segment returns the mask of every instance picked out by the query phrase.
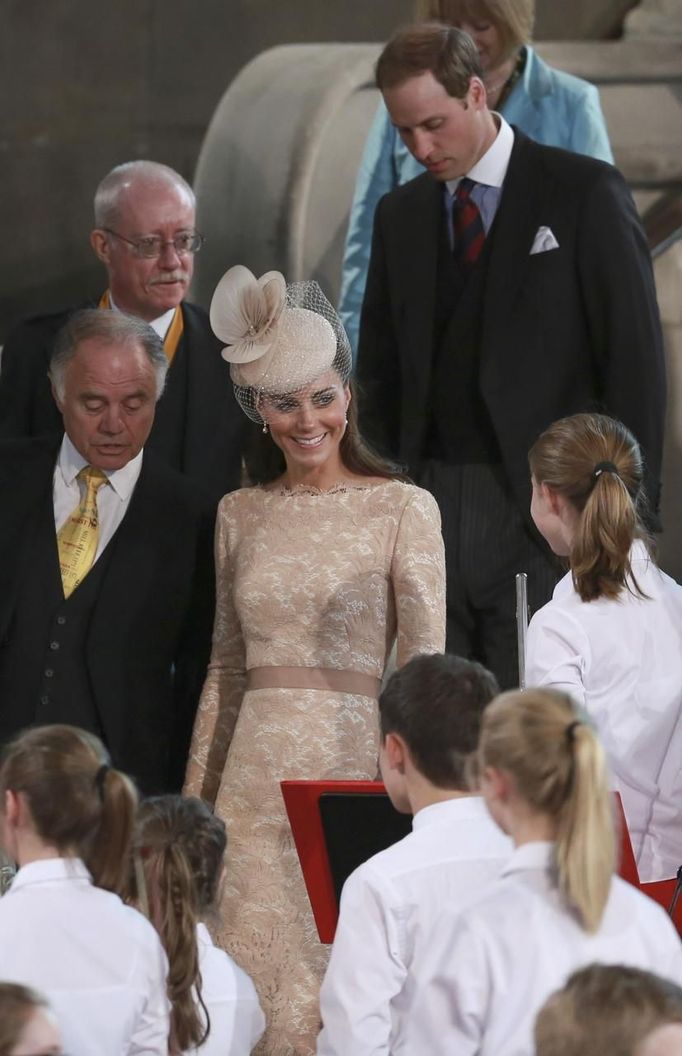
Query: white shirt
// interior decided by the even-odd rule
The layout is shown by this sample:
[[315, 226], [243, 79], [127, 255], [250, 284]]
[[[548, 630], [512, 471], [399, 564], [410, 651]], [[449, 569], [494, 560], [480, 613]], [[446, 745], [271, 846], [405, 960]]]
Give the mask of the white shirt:
[[61, 858], [38, 861], [22, 866], [0, 903], [0, 979], [30, 986], [46, 995], [58, 1019], [65, 1053], [75, 1056], [168, 1056], [169, 1009], [165, 990], [167, 961], [155, 929], [140, 913], [124, 904], [119, 897], [94, 886], [82, 860]]
[[485, 885], [498, 876], [502, 865], [512, 852], [512, 843], [491, 820], [480, 797], [464, 797], [426, 806], [414, 816], [412, 834], [363, 863], [346, 881], [342, 894], [339, 921], [320, 1000], [323, 1026], [317, 1045], [318, 1056], [363, 1056], [388, 1053], [402, 1031], [414, 989], [411, 965], [445, 905], [454, 901], [461, 904], [475, 897]]
[[635, 579], [648, 598], [642, 598], [625, 589], [616, 600], [600, 599], [583, 603], [574, 589], [569, 573], [556, 587], [551, 601], [533, 616], [528, 631], [526, 661], [526, 685], [551, 687], [568, 692], [593, 718], [609, 758], [615, 786], [620, 791], [641, 879], [647, 881], [674, 877], [682, 859], [682, 588], [652, 563], [642, 542], [635, 543], [630, 556]]
[[[99, 557], [119, 526], [127, 510], [142, 467], [143, 452], [141, 451], [121, 469], [104, 472], [108, 482], [100, 487], [97, 493], [97, 506], [99, 518], [98, 546], [95, 560]], [[63, 438], [53, 477], [53, 500], [56, 532], [60, 529], [85, 495], [85, 483], [77, 481], [77, 474], [88, 463], [76, 449], [66, 433]]]
[[418, 987], [406, 1026], [404, 1046], [396, 1047], [395, 1056], [418, 1056], [534, 1056], [533, 1029], [536, 1013], [550, 994], [563, 986], [571, 972], [592, 963], [621, 964], [647, 969], [682, 985], [682, 945], [671, 921], [660, 906], [618, 877], [614, 877], [602, 922], [594, 935], [585, 931], [561, 903], [549, 875], [553, 844], [532, 842], [516, 849], [499, 877], [476, 902], [463, 912], [454, 905], [443, 912], [414, 967]]
[[[497, 136], [487, 151], [465, 175], [476, 183], [471, 192], [471, 197], [478, 207], [486, 236], [490, 230], [500, 201], [504, 181], [509, 164], [514, 141], [514, 133], [511, 127], [501, 115], [496, 113], [495, 118], [499, 125]], [[450, 219], [453, 199], [462, 177], [447, 181], [446, 205]]]
[[[147, 324], [155, 331], [163, 342], [174, 317], [176, 309], [172, 308]], [[112, 310], [121, 311], [114, 302], [110, 290], [109, 292], [109, 303]]]
[[205, 1042], [197, 1049], [186, 1050], [188, 1054], [199, 1054], [203, 1056], [249, 1056], [265, 1030], [265, 1020], [254, 985], [249, 976], [233, 962], [227, 953], [214, 946], [205, 924], [199, 923], [197, 930], [197, 937], [199, 952], [199, 966], [202, 982], [202, 999], [210, 1016], [210, 1033]]

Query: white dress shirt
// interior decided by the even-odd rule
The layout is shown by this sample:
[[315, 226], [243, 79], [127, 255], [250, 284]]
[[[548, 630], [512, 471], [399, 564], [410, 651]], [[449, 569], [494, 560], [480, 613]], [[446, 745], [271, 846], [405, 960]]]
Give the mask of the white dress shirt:
[[583, 603], [574, 589], [570, 574], [563, 578], [555, 589], [552, 600], [533, 616], [528, 631], [526, 661], [526, 685], [547, 686], [568, 692], [592, 716], [608, 755], [616, 789], [620, 791], [641, 879], [647, 881], [674, 877], [682, 859], [682, 588], [652, 563], [642, 542], [636, 542], [630, 555], [634, 575], [646, 599], [624, 590], [616, 600], [600, 599]]
[[[494, 220], [501, 196], [504, 181], [509, 164], [514, 141], [514, 133], [511, 127], [500, 114], [494, 114], [499, 126], [497, 136], [487, 151], [465, 175], [476, 183], [471, 192], [471, 198], [476, 204], [479, 210], [485, 234], [488, 234]], [[446, 191], [446, 206], [450, 221], [447, 227], [452, 235], [451, 224], [453, 200], [462, 177], [445, 182]]]
[[562, 905], [550, 871], [553, 844], [532, 842], [516, 849], [497, 880], [464, 912], [454, 905], [442, 913], [414, 967], [417, 987], [402, 1044], [394, 1050], [396, 1056], [475, 1056], [534, 1056], [533, 1029], [536, 1013], [550, 994], [561, 987], [572, 972], [591, 963], [622, 964], [649, 970], [682, 985], [682, 944], [665, 910], [630, 885], [615, 876], [599, 930], [590, 935]]
[[[143, 452], [141, 451], [121, 469], [104, 472], [108, 482], [98, 489], [97, 502], [99, 521], [98, 543], [95, 560], [99, 557], [119, 526], [127, 510], [142, 467]], [[53, 477], [53, 498], [56, 532], [60, 529], [85, 495], [86, 488], [84, 483], [77, 480], [77, 475], [88, 463], [76, 449], [66, 433], [63, 438]]]
[[446, 903], [461, 904], [477, 896], [481, 888], [498, 876], [502, 865], [512, 853], [512, 845], [490, 818], [481, 797], [466, 796], [430, 805], [417, 812], [413, 820], [413, 831], [407, 837], [368, 860], [349, 876], [342, 893], [339, 921], [320, 1000], [323, 1026], [317, 1045], [318, 1056], [365, 1056], [390, 1053], [403, 1028], [414, 989], [412, 963]]
[[[149, 322], [148, 325], [155, 331], [162, 341], [164, 341], [174, 317], [176, 308], [171, 308], [159, 317]], [[109, 303], [112, 310], [121, 311], [117, 306], [114, 301], [110, 290], [109, 293]]]
[[156, 931], [140, 913], [124, 904], [118, 896], [94, 886], [82, 860], [62, 858], [31, 862], [20, 869], [6, 894], [0, 900], [0, 979], [30, 986], [46, 995], [58, 1019], [65, 1052], [73, 1056], [168, 1056], [169, 1011], [166, 990], [167, 961]]
[[202, 1000], [208, 1011], [210, 1019], [210, 1033], [205, 1042], [197, 1049], [186, 1050], [188, 1054], [199, 1054], [203, 1056], [249, 1056], [265, 1030], [265, 1020], [253, 982], [247, 974], [235, 964], [226, 952], [214, 946], [205, 924], [200, 923], [196, 931], [199, 951], [199, 966], [202, 982]]

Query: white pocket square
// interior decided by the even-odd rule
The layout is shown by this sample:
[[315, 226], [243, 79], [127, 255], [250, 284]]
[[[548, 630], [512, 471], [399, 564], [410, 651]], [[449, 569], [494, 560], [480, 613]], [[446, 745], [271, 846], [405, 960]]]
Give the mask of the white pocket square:
[[540, 253], [559, 248], [559, 244], [555, 236], [549, 227], [545, 226], [540, 226], [537, 231], [530, 252], [531, 255]]

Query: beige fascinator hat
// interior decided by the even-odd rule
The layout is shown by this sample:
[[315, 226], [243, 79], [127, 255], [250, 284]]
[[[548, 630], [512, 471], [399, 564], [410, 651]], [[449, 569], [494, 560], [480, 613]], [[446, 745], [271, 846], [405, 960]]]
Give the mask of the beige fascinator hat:
[[260, 412], [264, 397], [291, 394], [306, 388], [329, 369], [334, 368], [344, 383], [349, 378], [352, 366], [351, 350], [346, 333], [335, 310], [315, 280], [286, 284], [281, 272], [267, 272], [258, 279], [245, 266], [237, 265], [228, 270], [217, 285], [210, 305], [210, 322], [215, 335], [226, 344], [221, 356], [231, 364], [230, 371], [237, 399], [245, 412], [252, 420], [261, 423], [265, 420]]

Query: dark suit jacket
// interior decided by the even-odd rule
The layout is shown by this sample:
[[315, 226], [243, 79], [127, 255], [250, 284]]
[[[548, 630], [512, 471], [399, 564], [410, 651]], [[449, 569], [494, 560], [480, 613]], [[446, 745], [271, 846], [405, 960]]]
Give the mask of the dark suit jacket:
[[[242, 447], [245, 419], [235, 400], [228, 365], [220, 355], [222, 345], [212, 332], [206, 312], [196, 305], [182, 303], [184, 332], [174, 360], [168, 373], [165, 392], [158, 403], [154, 425], [147, 446], [176, 469], [188, 475], [212, 495], [215, 501], [240, 485]], [[31, 319], [21, 324], [9, 335], [0, 360], [0, 438], [30, 437], [61, 431], [63, 422], [53, 399], [47, 373], [55, 336], [74, 309]], [[174, 387], [185, 385], [184, 420], [178, 421]], [[181, 361], [187, 364], [181, 375], [176, 367]], [[79, 307], [96, 307], [93, 303]]]
[[[124, 518], [106, 549], [112, 548], [83, 645], [86, 667], [106, 741], [115, 764], [139, 779], [144, 791], [180, 790], [192, 725], [209, 658], [214, 605], [213, 535], [216, 509], [188, 479], [172, 470], [150, 452], [145, 451], [141, 473]], [[31, 518], [37, 516], [52, 478], [61, 436], [0, 442], [0, 650], [12, 648], [14, 607], [22, 585], [17, 571]]]
[[[558, 149], [538, 145], [515, 129], [515, 140], [496, 218], [486, 284], [479, 350], [479, 382], [509, 478], [524, 514], [528, 513], [530, 490], [527, 452], [539, 433], [556, 418], [598, 408], [625, 422], [641, 443], [647, 462], [647, 491], [657, 506], [661, 465], [665, 400], [665, 373], [661, 331], [649, 252], [632, 198], [620, 173], [610, 165]], [[437, 246], [444, 211], [442, 186], [426, 173], [385, 196], [377, 207], [369, 271], [361, 325], [358, 364], [363, 432], [384, 452], [403, 461], [417, 474], [428, 427], [433, 357]], [[560, 248], [531, 255], [530, 251], [539, 226], [550, 227]], [[455, 320], [445, 338], [456, 357], [458, 328]]]

